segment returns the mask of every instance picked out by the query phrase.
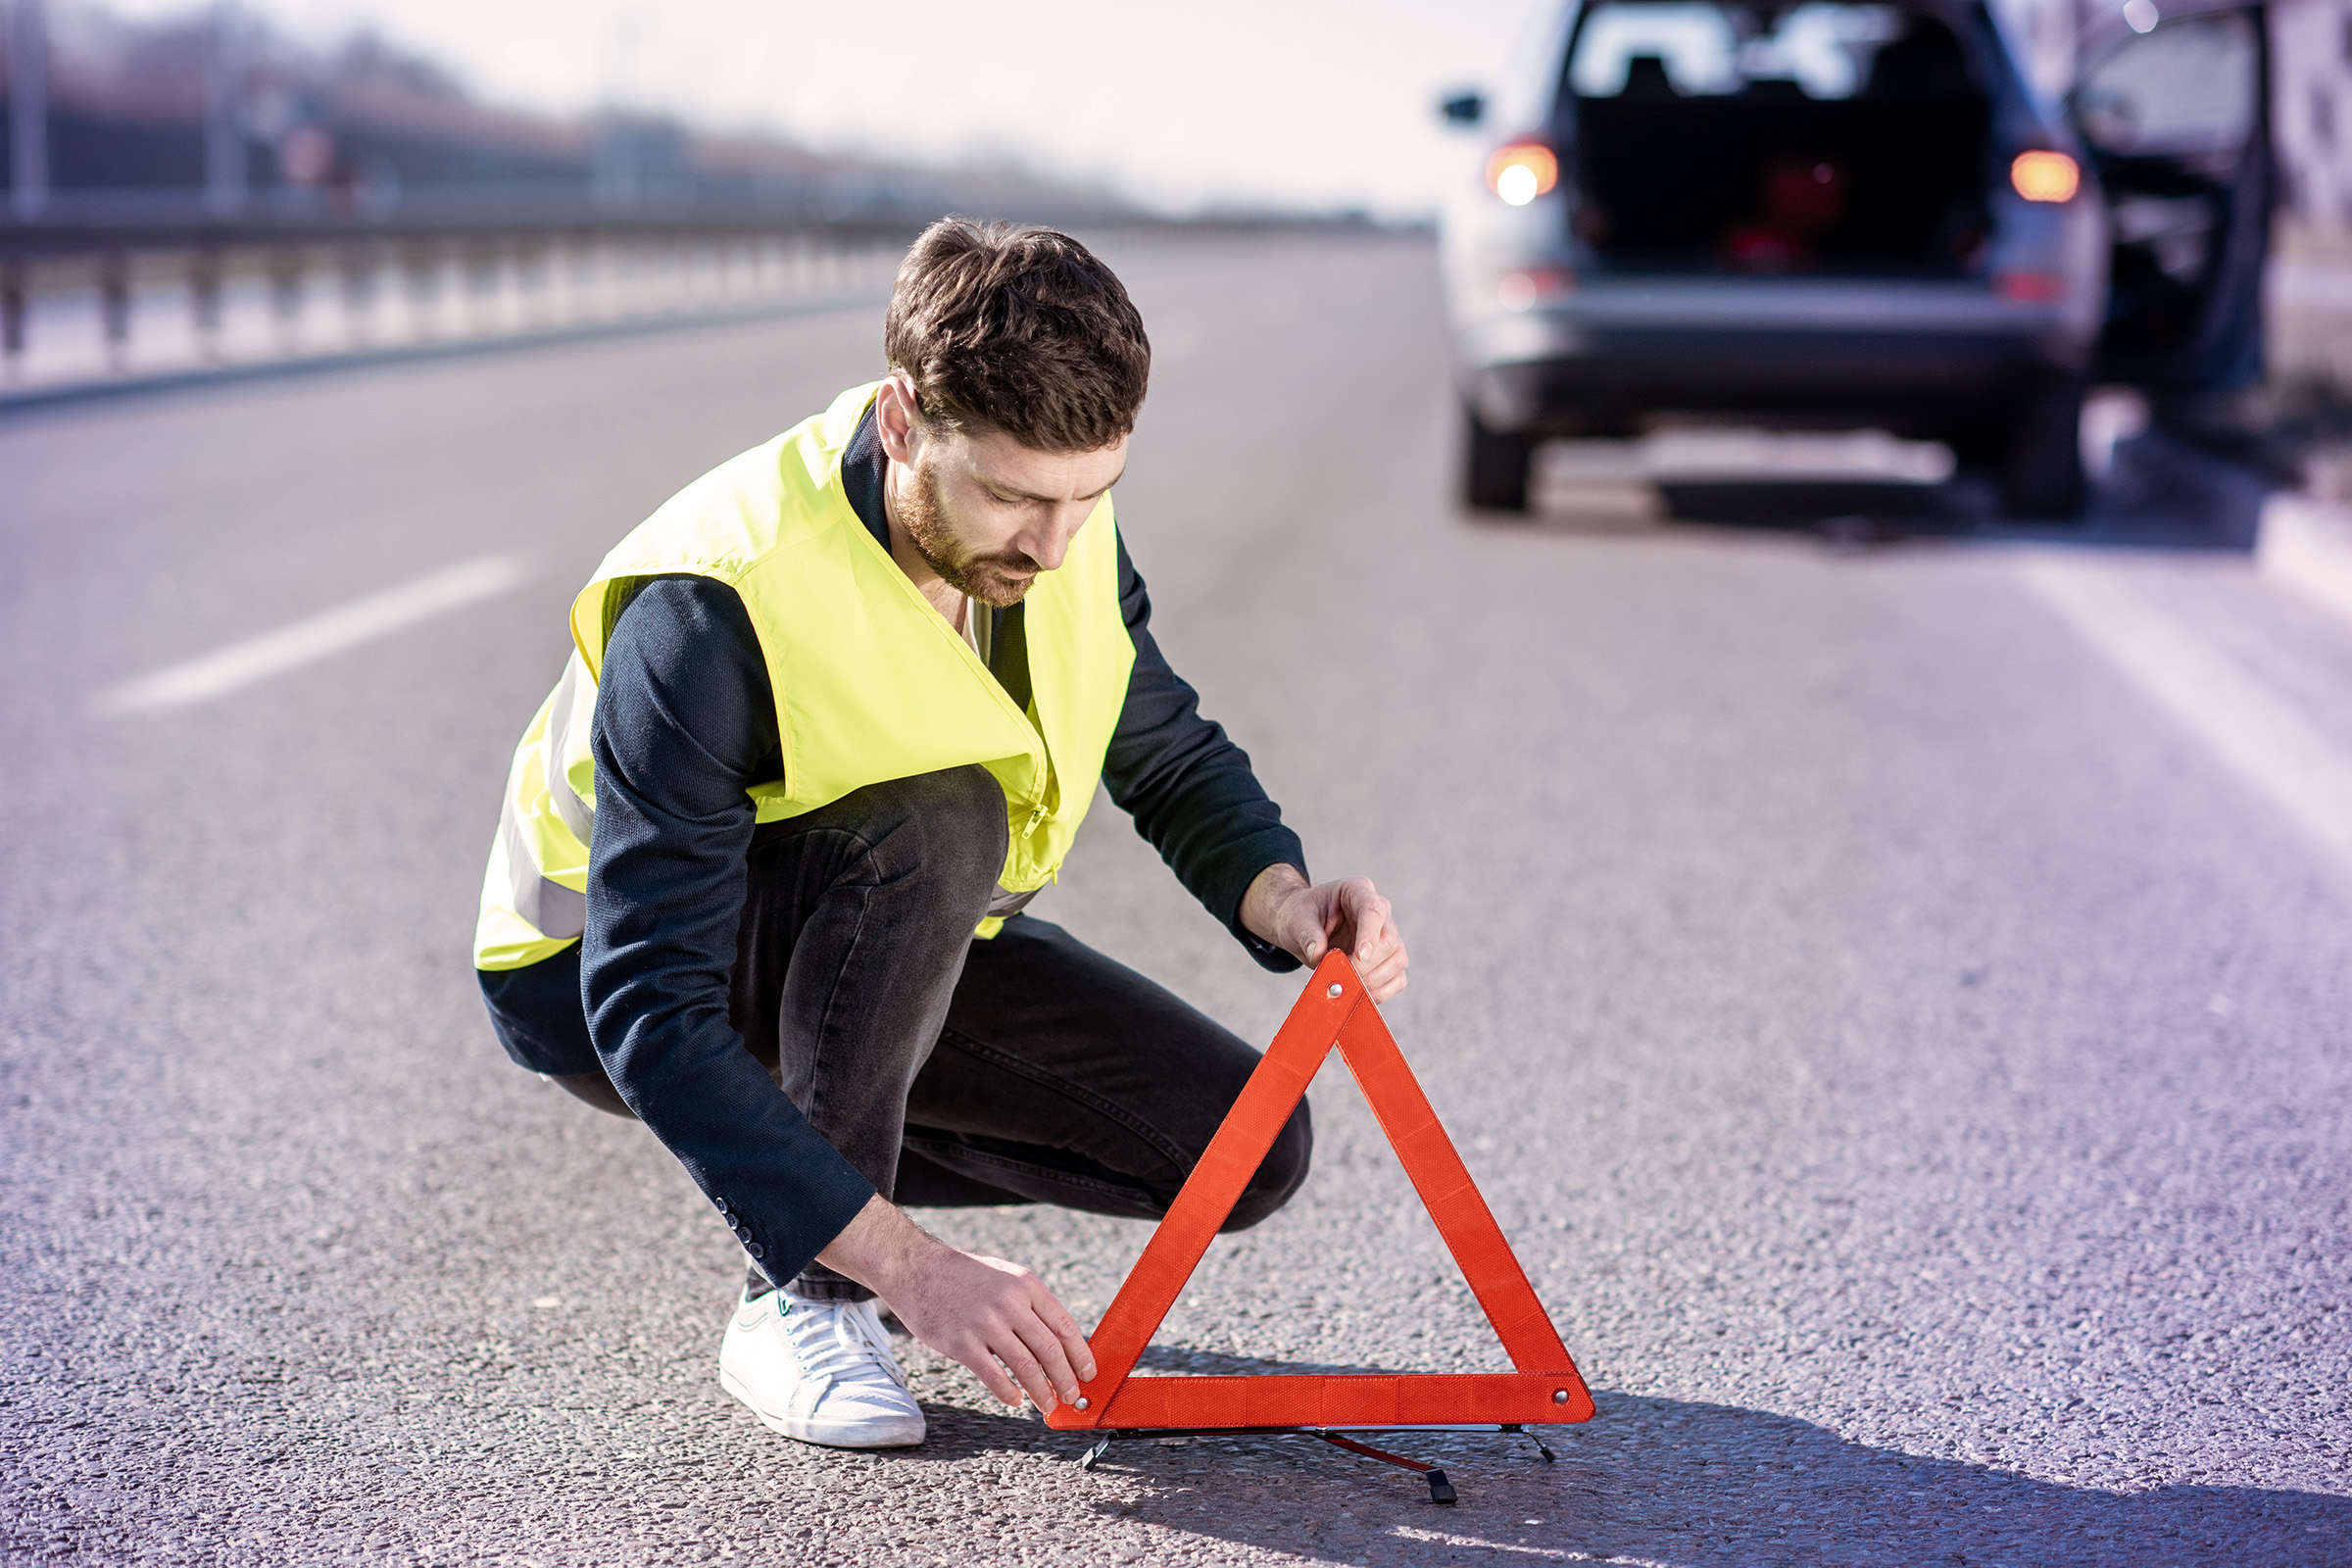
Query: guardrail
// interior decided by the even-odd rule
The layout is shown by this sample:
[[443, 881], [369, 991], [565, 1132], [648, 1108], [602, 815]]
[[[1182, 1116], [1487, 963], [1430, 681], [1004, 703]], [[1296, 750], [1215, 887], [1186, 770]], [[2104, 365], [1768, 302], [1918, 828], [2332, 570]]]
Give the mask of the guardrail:
[[[602, 211], [569, 190], [456, 192], [376, 215], [322, 200], [249, 205], [232, 218], [207, 214], [200, 195], [57, 203], [37, 220], [0, 219], [0, 406], [43, 402], [95, 390], [357, 355], [378, 355], [879, 296], [926, 217], [867, 211], [842, 219], [678, 198]], [[1375, 232], [1363, 220], [1270, 216], [1159, 220], [1127, 213], [1072, 213], [1059, 220], [1098, 246], [1192, 235]]]
[[126, 212], [88, 205], [31, 221], [0, 220], [0, 399], [147, 375], [550, 331], [873, 293], [885, 287], [917, 224], [911, 219], [822, 220], [738, 209], [570, 210], [519, 215], [509, 201], [407, 205], [395, 216], [275, 209], [216, 219], [191, 201], [175, 212]]

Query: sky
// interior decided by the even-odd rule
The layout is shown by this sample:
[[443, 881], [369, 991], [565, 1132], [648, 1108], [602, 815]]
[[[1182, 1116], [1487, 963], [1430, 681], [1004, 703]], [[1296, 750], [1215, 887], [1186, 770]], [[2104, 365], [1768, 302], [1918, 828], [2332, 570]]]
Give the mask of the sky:
[[[828, 5], [742, 0], [239, 0], [302, 37], [326, 43], [364, 24], [453, 69], [486, 100], [561, 113], [609, 105], [672, 113], [701, 128], [778, 130], [814, 147], [945, 162], [1014, 159], [1044, 173], [1085, 177], [1170, 212], [1234, 202], [1365, 208], [1389, 218], [1424, 215], [1468, 157], [1461, 134], [1442, 128], [1434, 106], [1444, 90], [1495, 78], [1544, 0], [1195, 0], [1151, 5], [1109, 0], [910, 0]], [[188, 12], [190, 0], [112, 0], [119, 13], [152, 16]]]

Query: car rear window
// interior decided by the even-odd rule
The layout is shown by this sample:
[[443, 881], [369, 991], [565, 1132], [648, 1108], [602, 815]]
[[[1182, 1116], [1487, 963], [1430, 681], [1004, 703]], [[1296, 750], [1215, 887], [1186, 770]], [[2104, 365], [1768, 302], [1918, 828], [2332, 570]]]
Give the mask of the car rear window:
[[1892, 5], [1808, 0], [1778, 15], [1702, 0], [1605, 0], [1588, 10], [1578, 30], [1567, 73], [1568, 89], [1580, 98], [1615, 97], [1668, 89], [1685, 96], [1737, 94], [1758, 81], [1791, 81], [1810, 99], [1843, 99], [1863, 91], [1879, 49], [1905, 34], [1903, 10]]

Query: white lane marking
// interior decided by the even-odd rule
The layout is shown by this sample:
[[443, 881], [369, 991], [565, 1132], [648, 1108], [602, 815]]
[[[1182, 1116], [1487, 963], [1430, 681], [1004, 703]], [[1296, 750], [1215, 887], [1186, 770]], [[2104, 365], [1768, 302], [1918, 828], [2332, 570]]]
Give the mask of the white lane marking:
[[2025, 565], [2023, 577], [2092, 645], [2214, 749], [2221, 759], [2269, 796], [2307, 831], [2347, 858], [2352, 858], [2352, 761], [2291, 707], [2222, 655], [2151, 608], [2113, 579], [2080, 564], [2038, 560]]
[[102, 716], [129, 716], [207, 702], [432, 617], [513, 590], [531, 576], [526, 561], [515, 555], [494, 555], [463, 563], [189, 661], [168, 666], [105, 689], [91, 700], [91, 711]]

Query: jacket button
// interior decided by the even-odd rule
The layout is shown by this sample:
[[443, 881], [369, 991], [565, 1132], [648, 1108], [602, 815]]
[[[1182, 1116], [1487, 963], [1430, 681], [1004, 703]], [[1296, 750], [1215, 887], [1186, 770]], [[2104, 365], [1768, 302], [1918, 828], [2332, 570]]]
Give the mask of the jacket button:
[[762, 1247], [756, 1243], [749, 1243], [746, 1248], [749, 1256], [756, 1260], [761, 1259], [764, 1255]]

